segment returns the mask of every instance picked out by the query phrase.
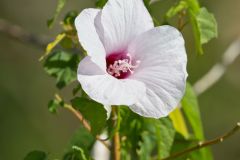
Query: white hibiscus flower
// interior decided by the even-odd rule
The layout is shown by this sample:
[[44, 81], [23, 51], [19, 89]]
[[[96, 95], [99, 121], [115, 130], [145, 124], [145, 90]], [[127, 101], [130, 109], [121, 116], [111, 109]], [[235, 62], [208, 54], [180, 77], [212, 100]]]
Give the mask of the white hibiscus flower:
[[75, 21], [77, 31], [80, 43], [88, 54], [80, 63], [78, 69], [78, 80], [82, 86], [83, 90], [94, 100], [106, 106], [117, 105], [127, 105], [134, 112], [140, 115], [147, 117], [159, 118], [167, 115], [176, 107], [183, 96], [185, 88], [187, 75], [186, 69], [187, 59], [184, 44], [184, 40], [180, 32], [176, 29], [170, 26], [166, 26], [154, 27], [153, 21], [142, 0], [109, 0], [102, 10], [96, 9], [86, 9], [82, 11]]

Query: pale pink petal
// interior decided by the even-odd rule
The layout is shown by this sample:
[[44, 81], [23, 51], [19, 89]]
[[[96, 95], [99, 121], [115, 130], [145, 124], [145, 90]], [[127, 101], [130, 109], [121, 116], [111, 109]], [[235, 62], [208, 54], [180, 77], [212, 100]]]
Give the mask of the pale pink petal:
[[96, 101], [105, 105], [131, 105], [137, 102], [138, 99], [142, 97], [145, 93], [146, 89], [144, 84], [141, 82], [134, 80], [129, 79], [125, 79], [121, 80], [117, 79], [103, 71], [92, 61], [90, 57], [85, 57], [80, 63], [78, 69], [78, 80], [81, 84], [83, 89], [88, 95], [90, 98]]
[[109, 0], [106, 4], [103, 9], [98, 15], [95, 21], [96, 30], [100, 38], [103, 43], [107, 53], [108, 54], [115, 52], [119, 52], [126, 49], [130, 41], [138, 35], [154, 27], [152, 19], [145, 6], [142, 0]]
[[135, 71], [135, 73], [129, 78], [141, 81], [146, 85], [147, 89], [146, 95], [139, 100], [139, 102], [129, 107], [132, 109], [132, 110], [143, 116], [158, 118], [168, 115], [178, 104], [184, 94], [186, 82], [187, 75], [186, 68], [187, 62], [187, 58], [184, 45], [184, 40], [180, 32], [176, 29], [172, 27], [168, 26], [162, 26], [153, 29], [144, 33], [134, 40], [130, 45], [128, 51], [134, 55], [136, 59], [141, 61], [140, 65]]
[[101, 11], [97, 9], [84, 9], [76, 19], [75, 21], [75, 25], [76, 27], [79, 40], [84, 49], [86, 50], [88, 55], [92, 58], [92, 62], [93, 61], [97, 64], [103, 69], [105, 70], [106, 66], [106, 62], [105, 59], [106, 55], [105, 50], [101, 42], [97, 33], [94, 24], [94, 22], [96, 15]]

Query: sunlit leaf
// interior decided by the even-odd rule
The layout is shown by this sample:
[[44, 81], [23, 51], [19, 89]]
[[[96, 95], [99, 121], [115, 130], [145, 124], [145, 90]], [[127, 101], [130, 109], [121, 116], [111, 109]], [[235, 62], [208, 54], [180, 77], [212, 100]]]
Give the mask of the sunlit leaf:
[[56, 20], [61, 11], [65, 5], [65, 4], [67, 0], [58, 0], [57, 8], [56, 8], [53, 18], [49, 19], [47, 22], [48, 27], [51, 28]]
[[28, 153], [26, 157], [25, 156], [24, 160], [47, 160], [47, 154], [45, 152], [39, 151], [33, 151], [29, 153]]
[[185, 120], [184, 119], [183, 115], [180, 108], [176, 108], [173, 112], [171, 112], [169, 116], [172, 121], [174, 127], [176, 131], [182, 134], [185, 138], [189, 137], [189, 135]]
[[48, 44], [46, 48], [45, 54], [39, 58], [39, 61], [41, 61], [50, 54], [53, 49], [64, 39], [65, 36], [66, 38], [66, 34], [64, 33], [58, 35], [57, 36], [54, 41]]
[[106, 123], [107, 115], [106, 111], [103, 106], [103, 105], [94, 101], [84, 98], [76, 97], [78, 98], [74, 98], [71, 102], [73, 107], [80, 111], [85, 119], [89, 121], [91, 126], [92, 131], [91, 132], [95, 135], [101, 132], [104, 127]]

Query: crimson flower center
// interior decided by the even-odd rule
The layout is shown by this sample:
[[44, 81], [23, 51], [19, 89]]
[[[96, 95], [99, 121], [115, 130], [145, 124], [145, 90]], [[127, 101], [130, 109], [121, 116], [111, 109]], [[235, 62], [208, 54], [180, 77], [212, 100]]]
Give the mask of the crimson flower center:
[[134, 71], [138, 66], [140, 62], [139, 60], [133, 60], [130, 54], [126, 53], [110, 53], [106, 58], [107, 66], [107, 70], [108, 74], [109, 74], [115, 77], [116, 78], [120, 79], [124, 79], [128, 77], [132, 74], [134, 73]]

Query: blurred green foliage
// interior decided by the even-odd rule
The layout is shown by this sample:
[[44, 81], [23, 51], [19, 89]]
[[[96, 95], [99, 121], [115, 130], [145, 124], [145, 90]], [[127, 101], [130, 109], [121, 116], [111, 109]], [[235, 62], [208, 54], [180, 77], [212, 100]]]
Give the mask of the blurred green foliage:
[[[124, 135], [128, 135], [130, 137], [131, 143], [127, 142], [122, 143], [124, 149], [122, 154], [126, 156], [126, 160], [129, 152], [129, 147], [136, 150], [131, 151], [134, 156], [139, 156], [144, 159], [145, 156], [146, 160], [150, 154], [151, 156], [155, 151], [154, 147], [161, 148], [165, 145], [166, 151], [162, 152], [158, 152], [158, 157], [164, 157], [168, 156], [172, 152], [169, 148], [172, 144], [178, 143], [177, 147], [173, 147], [174, 152], [182, 149], [182, 147], [190, 146], [198, 140], [203, 139], [203, 133], [200, 122], [198, 105], [195, 98], [190, 86], [188, 86], [187, 90], [186, 95], [182, 102], [183, 108], [187, 118], [190, 120], [190, 124], [195, 134], [194, 139], [192, 136], [187, 139], [178, 133], [175, 134], [173, 130], [170, 129], [173, 127], [171, 120], [167, 118], [159, 120], [146, 119], [146, 120], [132, 113], [128, 110], [121, 112], [122, 116], [122, 121], [121, 125], [131, 125], [125, 128], [128, 130], [121, 130]], [[76, 66], [80, 58], [73, 58], [78, 60], [76, 62], [72, 62], [70, 57], [77, 56], [71, 52], [73, 51], [56, 51], [54, 50], [49, 57], [46, 58], [44, 65], [45, 69], [51, 76], [56, 77], [57, 83], [59, 88], [62, 88], [74, 80], [74, 76], [76, 79]], [[197, 21], [201, 22], [203, 17], [208, 17], [209, 21], [205, 26], [201, 24], [205, 24], [205, 21], [200, 24], [202, 25], [196, 24], [197, 29], [193, 31], [197, 37], [199, 43], [198, 47], [201, 47], [201, 44], [216, 36], [216, 32], [215, 21], [209, 13], [204, 8], [199, 11], [193, 15], [194, 24]], [[69, 153], [65, 155], [64, 159], [72, 158], [72, 154], [82, 160], [86, 155], [89, 156], [85, 152], [89, 150], [89, 148], [85, 149], [80, 146], [79, 149], [70, 149]], [[130, 124], [127, 120], [128, 114], [135, 118]], [[57, 65], [48, 65], [55, 61], [63, 61], [63, 65], [59, 65], [60, 63], [56, 63]], [[79, 107], [80, 110], [88, 114], [88, 110], [84, 111], [84, 108]], [[65, 45], [60, 44], [60, 47], [66, 48], [70, 45]], [[47, 97], [43, 100], [42, 107], [47, 101]], [[189, 106], [195, 106], [194, 110], [189, 110]], [[94, 140], [90, 140], [86, 143], [90, 143], [90, 148]], [[165, 132], [162, 133], [157, 133], [159, 128]], [[159, 139], [160, 144], [156, 144], [156, 138], [160, 138]], [[193, 155], [188, 155], [194, 157], [194, 154], [200, 157], [196, 151]], [[205, 31], [206, 27], [208, 30], [210, 27], [212, 32]], [[78, 139], [79, 144], [83, 144], [80, 142], [84, 139]], [[103, 5], [103, 2], [98, 2], [100, 6]], [[30, 146], [29, 150], [34, 148], [34, 146]], [[70, 39], [70, 44], [75, 40]], [[161, 135], [165, 135], [163, 139], [161, 139]], [[137, 135], [133, 135], [132, 132], [137, 133]], [[239, 89], [235, 92], [239, 94]], [[9, 102], [7, 101], [3, 103], [9, 104]], [[152, 128], [149, 128], [149, 124], [151, 124]], [[6, 92], [4, 90], [3, 95], [4, 93], [6, 97]], [[67, 64], [68, 68], [63, 66]], [[81, 104], [82, 100], [77, 102]], [[169, 140], [164, 142], [165, 138]], [[89, 113], [90, 117], [90, 122], [92, 118]], [[206, 103], [209, 101], [205, 99]], [[219, 116], [215, 118], [220, 119]], [[176, 13], [180, 11], [178, 7], [178, 11]], [[198, 10], [197, 8], [192, 10]], [[209, 35], [205, 35], [206, 32]], [[195, 73], [196, 75], [201, 73]], [[72, 106], [78, 106], [77, 104]], [[32, 112], [28, 113], [32, 115]], [[91, 122], [95, 124], [97, 122]], [[119, 127], [122, 129], [125, 127]], [[77, 137], [81, 137], [79, 134]], [[155, 145], [147, 145], [149, 144], [153, 144]], [[194, 116], [190, 118], [189, 116]], [[167, 125], [168, 127], [164, 129]], [[51, 141], [46, 142], [50, 143]], [[21, 154], [22, 156], [25, 154]], [[185, 9], [184, 7], [181, 8]]]

